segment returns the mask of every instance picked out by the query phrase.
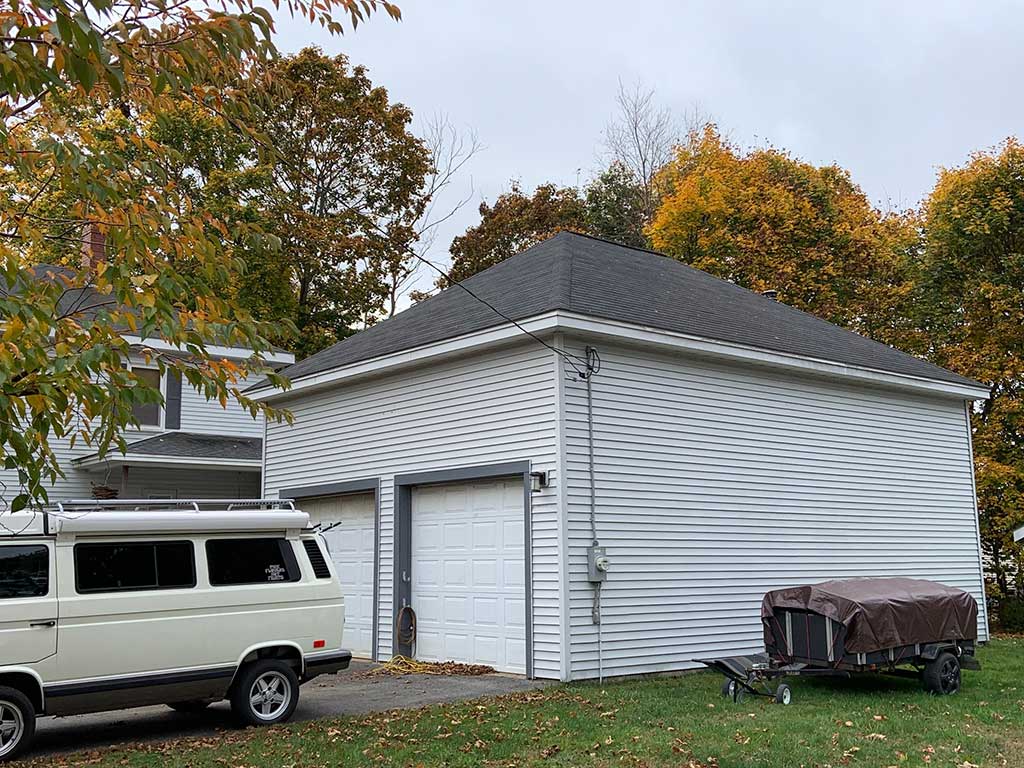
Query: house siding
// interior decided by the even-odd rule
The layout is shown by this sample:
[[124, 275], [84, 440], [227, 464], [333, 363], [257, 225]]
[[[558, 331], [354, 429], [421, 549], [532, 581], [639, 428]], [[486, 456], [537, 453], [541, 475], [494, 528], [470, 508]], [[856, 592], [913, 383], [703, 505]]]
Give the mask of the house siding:
[[[129, 471], [128, 493], [122, 498], [138, 496], [144, 489], [132, 476], [144, 478], [155, 492], [177, 490], [179, 498], [209, 496], [214, 498], [259, 496], [259, 473], [222, 472], [207, 470], [202, 471], [135, 467]], [[217, 400], [208, 400], [187, 383], [182, 382], [180, 396], [180, 431], [196, 432], [226, 436], [263, 437], [263, 416], [255, 419], [232, 399], [224, 409]], [[51, 502], [91, 498], [92, 483], [121, 488], [121, 469], [115, 466], [108, 475], [101, 469], [81, 470], [74, 467], [73, 460], [94, 454], [97, 450], [78, 439], [73, 447], [69, 438], [52, 437], [49, 443], [66, 475], [52, 483], [43, 481]], [[20, 492], [17, 470], [0, 469], [0, 511]], [[131, 443], [161, 434], [166, 430], [157, 428], [128, 429], [123, 433], [127, 442]], [[115, 445], [110, 448], [110, 457], [120, 456]], [[250, 384], [247, 380], [238, 385], [241, 390]], [[144, 365], [142, 359], [133, 359], [133, 364]]]
[[[208, 400], [204, 395], [184, 381], [181, 388], [180, 431], [226, 436], [263, 437], [263, 415], [255, 418], [234, 399], [229, 399], [225, 408], [216, 400]], [[255, 376], [240, 380], [236, 387], [243, 391], [261, 378]]]
[[[963, 401], [852, 385], [838, 381], [599, 344], [604, 367], [593, 379], [598, 535], [612, 566], [603, 590], [602, 656], [605, 676], [655, 672], [691, 667], [693, 657], [747, 653], [761, 649], [759, 599], [770, 589], [831, 578], [881, 575], [929, 578], [970, 591], [982, 605], [978, 631], [987, 639], [968, 429]], [[598, 670], [598, 635], [590, 616], [594, 590], [587, 580], [586, 549], [590, 542], [585, 385], [564, 368], [566, 493], [571, 678], [596, 677]], [[582, 342], [569, 347], [582, 354]]]
[[[536, 471], [553, 471], [557, 457], [555, 374], [551, 352], [531, 342], [404, 372], [366, 380], [283, 401], [294, 417], [293, 425], [268, 422], [264, 474], [265, 492], [272, 498], [288, 488], [370, 478], [380, 478], [380, 537], [378, 651], [380, 659], [391, 656], [394, 519], [394, 475], [529, 460]], [[557, 492], [552, 487], [532, 496], [531, 544], [534, 675], [541, 677], [559, 677], [560, 609], [559, 598]]]

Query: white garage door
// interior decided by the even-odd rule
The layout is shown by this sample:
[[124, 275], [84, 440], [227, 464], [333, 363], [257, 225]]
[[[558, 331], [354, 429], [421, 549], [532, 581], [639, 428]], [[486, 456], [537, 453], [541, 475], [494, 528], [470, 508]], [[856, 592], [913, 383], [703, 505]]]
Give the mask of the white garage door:
[[343, 638], [343, 647], [352, 651], [355, 656], [371, 658], [372, 640], [375, 499], [373, 494], [359, 494], [303, 501], [300, 505], [301, 509], [309, 514], [313, 523], [321, 523], [325, 526], [340, 522], [337, 526], [323, 534], [342, 587], [345, 600], [345, 622]]
[[412, 576], [411, 601], [417, 616], [417, 658], [436, 661], [451, 660], [489, 665], [500, 671], [526, 673], [523, 486], [522, 479], [414, 488], [411, 513]]

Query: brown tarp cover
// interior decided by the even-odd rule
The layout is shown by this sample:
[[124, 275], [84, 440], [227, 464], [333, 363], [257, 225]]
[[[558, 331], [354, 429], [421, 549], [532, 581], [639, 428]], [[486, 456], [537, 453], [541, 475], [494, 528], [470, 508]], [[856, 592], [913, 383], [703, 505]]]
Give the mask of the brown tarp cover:
[[845, 651], [855, 653], [865, 653], [903, 646], [947, 640], [976, 639], [978, 607], [975, 599], [969, 593], [931, 581], [905, 578], [863, 578], [827, 581], [817, 584], [776, 590], [766, 594], [762, 603], [762, 619], [769, 619], [776, 608], [811, 611], [828, 617], [844, 625], [847, 630]]

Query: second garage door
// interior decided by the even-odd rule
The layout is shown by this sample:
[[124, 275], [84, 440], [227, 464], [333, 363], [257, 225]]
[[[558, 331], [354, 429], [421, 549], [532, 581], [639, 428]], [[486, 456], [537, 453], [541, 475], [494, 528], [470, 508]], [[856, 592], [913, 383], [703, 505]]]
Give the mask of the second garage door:
[[412, 576], [411, 601], [417, 615], [416, 657], [425, 660], [442, 661], [449, 660], [490, 665], [500, 671], [526, 673], [523, 481], [519, 479], [414, 488], [411, 512]]
[[304, 500], [300, 507], [308, 514], [314, 524], [321, 523], [325, 528], [332, 526], [324, 535], [345, 597], [345, 621], [343, 637], [343, 647], [352, 651], [355, 656], [370, 658], [372, 653], [375, 525], [375, 498], [373, 493]]

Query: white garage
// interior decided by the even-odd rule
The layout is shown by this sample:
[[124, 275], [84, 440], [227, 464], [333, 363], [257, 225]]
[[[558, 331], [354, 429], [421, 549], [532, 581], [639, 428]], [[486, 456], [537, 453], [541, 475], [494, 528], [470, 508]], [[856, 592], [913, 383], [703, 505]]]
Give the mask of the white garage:
[[424, 660], [442, 661], [450, 659], [488, 665], [500, 671], [526, 673], [524, 534], [524, 502], [522, 478], [413, 488], [411, 523], [411, 594], [417, 617], [416, 656]]
[[[568, 680], [666, 672], [695, 667], [694, 657], [748, 654], [764, 648], [759, 602], [767, 590], [837, 578], [888, 576], [930, 579], [971, 592], [980, 603], [978, 638], [988, 638], [971, 444], [972, 403], [989, 395], [986, 386], [794, 309], [654, 253], [563, 232], [464, 281], [470, 292], [452, 287], [289, 367], [287, 392], [266, 387], [253, 394], [292, 413], [293, 423], [267, 421], [263, 475], [264, 495], [300, 499], [377, 492], [376, 621], [370, 595], [370, 502], [325, 501], [324, 519], [342, 519], [332, 554], [351, 593], [352, 647], [366, 654], [368, 626], [380, 661], [397, 654], [484, 664], [534, 677]], [[590, 567], [596, 546], [604, 549], [608, 572]]]
[[300, 507], [309, 514], [313, 523], [321, 525], [331, 558], [334, 563], [345, 596], [345, 624], [343, 638], [344, 647], [358, 657], [372, 658], [373, 639], [375, 540], [375, 526], [376, 508], [375, 495], [370, 493], [347, 495], [303, 500]]

